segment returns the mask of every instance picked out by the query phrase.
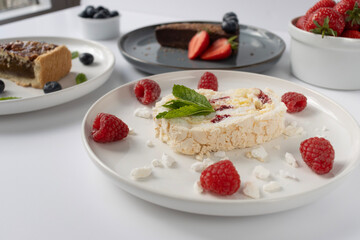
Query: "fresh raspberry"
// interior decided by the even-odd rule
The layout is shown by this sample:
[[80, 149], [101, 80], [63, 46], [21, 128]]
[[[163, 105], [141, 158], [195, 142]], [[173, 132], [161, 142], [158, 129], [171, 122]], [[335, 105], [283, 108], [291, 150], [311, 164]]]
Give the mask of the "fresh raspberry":
[[333, 148], [329, 141], [323, 138], [314, 137], [304, 140], [300, 145], [300, 152], [305, 163], [316, 173], [321, 175], [328, 173], [332, 169], [334, 160], [335, 153]]
[[137, 98], [142, 104], [147, 105], [152, 103], [156, 101], [159, 97], [161, 93], [161, 89], [159, 85], [159, 84], [152, 80], [148, 79], [144, 79], [137, 82], [134, 88], [134, 93]]
[[281, 96], [281, 101], [286, 105], [288, 114], [289, 113], [293, 113], [302, 111], [307, 105], [307, 98], [302, 94], [295, 92], [288, 92]]
[[115, 116], [110, 114], [104, 113], [99, 113], [95, 118], [93, 125], [92, 136], [94, 140], [94, 141], [103, 143], [116, 141], [120, 140], [124, 138], [128, 135], [129, 129], [127, 125], [121, 120]]
[[198, 85], [198, 89], [202, 88], [203, 89], [210, 89], [216, 91], [218, 90], [218, 83], [217, 78], [213, 73], [209, 72], [205, 72], [201, 77], [199, 82]]
[[200, 178], [200, 182], [203, 189], [211, 191], [220, 195], [231, 195], [235, 193], [240, 187], [240, 177], [236, 169], [230, 160], [223, 160], [211, 165], [204, 170], [201, 174]]

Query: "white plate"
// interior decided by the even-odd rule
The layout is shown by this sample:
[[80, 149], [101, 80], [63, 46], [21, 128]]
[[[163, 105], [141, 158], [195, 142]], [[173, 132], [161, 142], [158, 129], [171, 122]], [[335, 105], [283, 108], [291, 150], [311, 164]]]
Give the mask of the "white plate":
[[[22, 97], [20, 99], [0, 101], [0, 115], [19, 113], [32, 111], [54, 106], [70, 101], [85, 95], [96, 89], [104, 83], [110, 76], [113, 70], [115, 62], [115, 58], [112, 52], [102, 45], [92, 41], [78, 39], [57, 37], [19, 37], [17, 38], [1, 39], [0, 43], [18, 40], [27, 41], [25, 40], [43, 41], [60, 45], [62, 44], [67, 46], [71, 52], [76, 51], [80, 53], [87, 52], [94, 55], [94, 63], [90, 65], [86, 66], [81, 63], [78, 58], [72, 60], [72, 67], [70, 73], [59, 81], [63, 88], [61, 91], [45, 94], [42, 89], [38, 89], [19, 86], [9, 80], [3, 79], [5, 83], [5, 91], [0, 94], [0, 97], [10, 97], [8, 96]], [[83, 73], [87, 76], [88, 80], [81, 84], [76, 85], [75, 78], [78, 73]]]
[[[166, 207], [183, 211], [210, 215], [235, 216], [255, 215], [271, 213], [293, 208], [309, 203], [331, 190], [343, 180], [358, 164], [360, 152], [360, 133], [358, 124], [349, 114], [334, 102], [315, 92], [290, 82], [275, 78], [251, 73], [213, 70], [219, 81], [219, 91], [227, 90], [232, 88], [253, 87], [261, 88], [270, 87], [280, 95], [288, 91], [302, 92], [308, 99], [308, 107], [300, 113], [294, 114], [286, 114], [286, 121], [296, 121], [307, 131], [303, 136], [285, 138], [280, 137], [263, 145], [269, 154], [264, 163], [245, 157], [246, 149], [227, 152], [227, 156], [233, 161], [241, 177], [242, 184], [238, 193], [228, 197], [222, 197], [207, 193], [200, 194], [194, 191], [193, 185], [199, 178], [200, 174], [193, 171], [189, 168], [196, 160], [192, 157], [174, 153], [168, 146], [154, 137], [153, 125], [152, 120], [135, 117], [133, 113], [136, 108], [143, 107], [136, 99], [133, 93], [134, 82], [124, 85], [110, 92], [101, 98], [90, 108], [83, 121], [82, 137], [86, 149], [90, 157], [97, 166], [121, 188], [138, 197], [153, 203]], [[334, 147], [336, 156], [334, 167], [330, 173], [320, 176], [312, 172], [301, 159], [299, 151], [299, 145], [302, 140], [317, 135], [326, 135]], [[100, 144], [95, 142], [90, 138], [92, 125], [95, 115], [101, 112], [115, 114], [134, 129], [135, 135], [130, 135], [125, 139], [116, 143]], [[271, 171], [271, 179], [279, 182], [283, 188], [280, 192], [268, 193], [261, 191], [261, 198], [257, 200], [251, 199], [243, 195], [242, 191], [245, 181], [252, 181], [260, 187], [268, 181], [256, 180], [252, 175], [252, 169], [258, 165], [262, 165]], [[149, 77], [160, 84], [162, 91], [161, 97], [171, 93], [173, 84], [182, 84], [192, 88], [196, 88], [198, 80], [204, 71], [183, 71], [156, 75]], [[149, 166], [154, 158], [160, 159], [164, 152], [175, 158], [177, 162], [175, 168], [154, 168], [152, 174], [148, 179], [141, 181], [135, 181], [130, 176], [131, 169], [138, 167]], [[299, 164], [300, 168], [293, 168], [286, 164], [284, 157], [285, 152], [293, 153]], [[280, 169], [288, 171], [296, 175], [299, 180], [283, 179], [277, 174]], [[151, 148], [146, 146], [146, 140], [152, 140], [155, 146]], [[280, 144], [280, 151], [273, 147]], [[323, 131], [324, 125], [329, 130]]]

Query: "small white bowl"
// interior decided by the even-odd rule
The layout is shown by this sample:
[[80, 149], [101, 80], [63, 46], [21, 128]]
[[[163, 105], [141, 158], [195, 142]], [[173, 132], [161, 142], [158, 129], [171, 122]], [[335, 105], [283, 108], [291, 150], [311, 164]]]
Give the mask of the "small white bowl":
[[82, 31], [85, 37], [89, 39], [96, 40], [104, 40], [113, 39], [119, 37], [120, 33], [120, 16], [116, 16], [114, 17], [99, 19], [85, 18], [79, 17], [82, 25]]
[[359, 75], [360, 59], [360, 39], [352, 39], [348, 38], [325, 36], [323, 39], [321, 35], [312, 33], [299, 29], [295, 25], [298, 18], [294, 18], [288, 25], [288, 30], [291, 37], [290, 55], [292, 72], [297, 78], [314, 85], [326, 88], [342, 90], [356, 90], [360, 89], [360, 79]]

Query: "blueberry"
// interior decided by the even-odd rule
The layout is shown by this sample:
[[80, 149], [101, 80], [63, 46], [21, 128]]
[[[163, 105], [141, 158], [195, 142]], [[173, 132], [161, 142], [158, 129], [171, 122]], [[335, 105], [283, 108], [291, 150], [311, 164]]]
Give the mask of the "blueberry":
[[0, 79], [0, 93], [2, 93], [3, 92], [5, 87], [5, 83]]
[[78, 16], [84, 18], [88, 18], [88, 16], [85, 10], [81, 12]]
[[60, 84], [58, 82], [54, 81], [49, 81], [51, 82], [47, 82], [44, 86], [43, 89], [44, 93], [49, 93], [61, 90], [62, 88]]
[[103, 19], [108, 17], [101, 11], [96, 13], [93, 15], [94, 20], [95, 19]]
[[238, 24], [234, 21], [226, 21], [222, 22], [222, 29], [227, 33], [235, 33], [238, 27]]
[[82, 62], [85, 65], [89, 65], [93, 63], [94, 59], [93, 55], [89, 53], [83, 53], [79, 55], [79, 59], [81, 63]]
[[237, 19], [237, 15], [233, 12], [229, 12], [227, 13], [223, 16], [223, 20], [224, 22], [226, 18], [231, 17], [236, 17]]
[[110, 17], [110, 11], [107, 9], [105, 8], [100, 11], [99, 10], [99, 14], [101, 11], [105, 16]]
[[105, 8], [103, 6], [99, 6], [95, 9], [97, 13], [98, 12], [99, 12]]
[[238, 18], [235, 16], [230, 16], [222, 20], [225, 21], [235, 21], [237, 24], [239, 22]]
[[93, 17], [96, 12], [95, 8], [93, 6], [89, 6], [87, 7], [86, 7], [85, 11], [88, 17], [91, 18]]
[[111, 11], [110, 13], [110, 17], [112, 17], [119, 16], [119, 15], [118, 11]]

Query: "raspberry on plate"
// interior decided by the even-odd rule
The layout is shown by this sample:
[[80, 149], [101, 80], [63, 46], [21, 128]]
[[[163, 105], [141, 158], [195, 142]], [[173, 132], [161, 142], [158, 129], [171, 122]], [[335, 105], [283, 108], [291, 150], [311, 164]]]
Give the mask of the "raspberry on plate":
[[110, 114], [104, 113], [99, 113], [95, 118], [94, 122], [93, 123], [92, 136], [94, 140], [94, 141], [102, 143], [111, 142], [120, 140], [124, 138], [128, 135], [129, 131], [129, 129], [127, 125], [121, 120], [115, 116]]
[[135, 84], [134, 91], [135, 95], [140, 102], [145, 105], [151, 104], [152, 103], [156, 101], [159, 97], [161, 93], [161, 89], [158, 83], [150, 79], [144, 79], [139, 81]]
[[334, 149], [329, 141], [323, 138], [314, 137], [304, 140], [300, 145], [300, 152], [305, 163], [316, 173], [320, 175], [328, 173], [332, 169], [335, 155]]
[[288, 92], [283, 95], [282, 94], [281, 101], [286, 105], [287, 109], [287, 112], [290, 113], [300, 112], [300, 111], [304, 110], [307, 105], [307, 99], [303, 94], [295, 92]]
[[203, 189], [213, 192], [220, 195], [231, 195], [235, 193], [240, 187], [240, 177], [236, 169], [230, 160], [223, 160], [211, 165], [204, 170], [201, 174], [200, 178], [200, 182]]
[[209, 72], [205, 72], [201, 77], [199, 82], [198, 85], [198, 89], [202, 88], [203, 89], [210, 89], [214, 91], [217, 91], [218, 89], [218, 83], [217, 78], [213, 73]]

